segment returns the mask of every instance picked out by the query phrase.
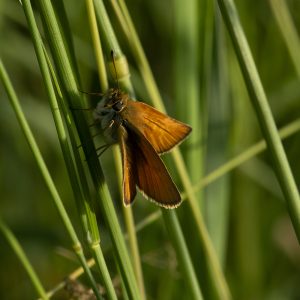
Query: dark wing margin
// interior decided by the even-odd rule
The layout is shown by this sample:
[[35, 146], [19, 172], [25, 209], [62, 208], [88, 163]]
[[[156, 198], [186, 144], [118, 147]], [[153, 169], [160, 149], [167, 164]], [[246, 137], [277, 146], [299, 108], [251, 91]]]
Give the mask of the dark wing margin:
[[122, 158], [123, 178], [122, 188], [123, 192], [123, 202], [126, 207], [132, 204], [136, 195], [136, 170], [133, 151], [134, 151], [133, 145], [130, 143], [130, 139], [128, 138], [128, 134], [126, 130], [123, 126], [120, 126], [118, 130], [119, 130], [119, 139]]
[[134, 166], [136, 169], [136, 183], [138, 187], [148, 198], [164, 208], [174, 208], [180, 205], [181, 199], [179, 192], [168, 172], [163, 162], [150, 143], [143, 135], [135, 132], [133, 129], [127, 128], [129, 142], [134, 148]]
[[139, 131], [150, 143], [153, 147], [157, 153], [161, 154], [170, 150], [174, 147], [182, 142], [188, 135], [192, 129], [191, 127], [160, 112], [154, 108], [142, 102], [130, 100], [128, 100], [127, 107], [127, 111], [124, 112], [124, 117], [128, 122], [133, 129]]

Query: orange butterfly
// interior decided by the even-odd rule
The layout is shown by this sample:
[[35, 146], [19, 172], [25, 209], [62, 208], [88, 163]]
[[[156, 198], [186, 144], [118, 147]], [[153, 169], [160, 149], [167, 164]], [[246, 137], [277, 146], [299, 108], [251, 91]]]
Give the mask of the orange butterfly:
[[170, 150], [184, 140], [191, 131], [191, 127], [164, 114], [144, 103], [136, 101], [130, 99], [129, 95], [116, 89], [110, 89], [97, 106], [94, 112], [94, 116], [95, 120], [100, 122], [102, 128], [105, 136], [109, 144], [119, 143], [121, 149], [123, 169], [123, 201], [126, 206], [132, 204], [136, 195], [136, 186], [151, 200], [162, 207], [169, 208], [177, 207], [181, 202], [181, 198], [179, 192], [159, 155]]

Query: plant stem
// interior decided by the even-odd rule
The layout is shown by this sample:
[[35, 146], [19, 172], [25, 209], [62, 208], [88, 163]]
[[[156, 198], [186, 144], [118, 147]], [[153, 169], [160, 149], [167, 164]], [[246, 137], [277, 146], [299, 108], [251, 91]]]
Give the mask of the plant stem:
[[[127, 236], [129, 241], [129, 245], [132, 257], [132, 261], [137, 280], [139, 287], [141, 293], [142, 299], [146, 299], [146, 296], [143, 275], [142, 268], [136, 233], [133, 214], [131, 207], [125, 207], [125, 205], [122, 205], [123, 213], [127, 232]], [[113, 154], [116, 167], [117, 174], [120, 191], [121, 196], [123, 192], [122, 187], [122, 170], [121, 157], [119, 149], [115, 145], [113, 148]]]
[[105, 65], [100, 38], [96, 18], [94, 7], [93, 0], [86, 0], [86, 4], [88, 13], [88, 18], [93, 42], [94, 52], [96, 56], [97, 66], [99, 79], [101, 87], [102, 92], [105, 92], [108, 88], [108, 84], [107, 75], [105, 67]]
[[33, 267], [27, 257], [24, 251], [16, 238], [13, 233], [4, 222], [0, 216], [0, 229], [17, 256], [25, 269], [29, 277], [38, 294], [41, 298], [45, 300], [49, 299]]
[[276, 126], [265, 92], [260, 79], [247, 41], [241, 25], [238, 16], [233, 0], [217, 0], [226, 25], [231, 37], [234, 47], [244, 78], [254, 109], [255, 109], [262, 133], [265, 139], [274, 164], [274, 169], [279, 182], [286, 200], [288, 210], [299, 242], [300, 242], [300, 200], [298, 190], [291, 170], [283, 147]]
[[[200, 242], [203, 249], [202, 253], [204, 254], [206, 263], [206, 272], [209, 279], [210, 285], [214, 291], [214, 295], [218, 295], [219, 299], [227, 299], [231, 298], [227, 284], [217, 257], [206, 228], [198, 205], [196, 196], [192, 188], [192, 184], [188, 174], [187, 169], [180, 151], [177, 147], [171, 153], [185, 190], [188, 196], [190, 208], [196, 223], [199, 235]], [[111, 1], [112, 4], [117, 16], [123, 19], [119, 21], [126, 26], [126, 28], [122, 28], [128, 40], [130, 46], [138, 65], [142, 77], [151, 100], [154, 106], [161, 111], [165, 113], [165, 108], [153, 75], [145, 54], [125, 3], [123, 0], [116, 1]]]
[[82, 248], [81, 244], [72, 225], [72, 224], [64, 207], [61, 199], [56, 188], [48, 170], [29, 126], [20, 105], [16, 94], [15, 93], [8, 76], [3, 65], [2, 60], [0, 60], [0, 77], [4, 85], [18, 120], [29, 145], [34, 156], [41, 173], [45, 181], [47, 187], [50, 193], [62, 220], [66, 228], [71, 240], [73, 244], [73, 248], [85, 271], [96, 295], [98, 299], [102, 299], [97, 288], [95, 281], [92, 275], [90, 270], [87, 265]]
[[163, 218], [174, 247], [176, 251], [178, 261], [183, 274], [185, 283], [187, 284], [189, 293], [191, 297], [190, 299], [199, 300], [203, 299], [201, 291], [198, 283], [196, 274], [190, 257], [184, 237], [176, 214], [174, 210], [167, 210], [162, 208], [161, 210]]
[[[139, 292], [125, 243], [111, 199], [97, 155], [94, 150], [94, 146], [89, 133], [89, 128], [81, 111], [74, 111], [74, 119], [85, 155], [94, 185], [97, 192], [97, 200], [101, 207], [104, 216], [108, 226], [122, 278], [126, 287], [128, 294], [131, 299], [140, 299]], [[63, 42], [55, 16], [52, 5], [50, 0], [38, 0], [46, 34], [49, 39], [52, 53], [55, 64], [58, 71], [60, 81], [63, 87], [63, 94], [68, 101], [71, 107], [80, 107], [81, 98], [78, 93], [76, 82]]]
[[[86, 178], [78, 175], [84, 173], [83, 167], [76, 147], [74, 147], [76, 143], [72, 130], [69, 130], [71, 142], [73, 146], [74, 152], [71, 151], [66, 135], [61, 114], [58, 108], [58, 104], [56, 98], [54, 89], [52, 85], [51, 76], [50, 72], [52, 71], [53, 80], [57, 88], [58, 94], [61, 99], [61, 93], [53, 69], [50, 64], [50, 60], [48, 60], [49, 70], [47, 66], [47, 58], [39, 33], [29, 1], [25, 0], [23, 3], [25, 14], [31, 31], [36, 53], [44, 80], [49, 98], [50, 104], [59, 138], [60, 143], [74, 193], [74, 196], [81, 218], [83, 229], [86, 235], [86, 240], [87, 240], [98, 267], [107, 292], [108, 298], [113, 300], [117, 298], [113, 286], [100, 246], [100, 238], [94, 209], [88, 189]], [[69, 127], [71, 123], [65, 122]], [[72, 157], [75, 157], [76, 165]], [[64, 105], [61, 106], [64, 110]]]
[[281, 32], [282, 36], [284, 40], [291, 58], [294, 66], [296, 70], [298, 77], [300, 77], [300, 41], [296, 26], [294, 25], [293, 20], [289, 11], [288, 8], [287, 2], [283, 0], [269, 0], [271, 8], [275, 17], [275, 19]]

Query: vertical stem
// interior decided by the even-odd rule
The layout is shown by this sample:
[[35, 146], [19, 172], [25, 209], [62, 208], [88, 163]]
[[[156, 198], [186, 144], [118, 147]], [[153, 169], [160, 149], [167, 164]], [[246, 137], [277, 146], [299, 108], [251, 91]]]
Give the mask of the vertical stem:
[[258, 73], [248, 44], [237, 13], [233, 0], [217, 0], [226, 25], [229, 32], [241, 67], [251, 100], [257, 115], [258, 120], [260, 124], [261, 130], [269, 149], [274, 165], [275, 172], [285, 197], [289, 213], [299, 242], [300, 242], [300, 202], [298, 190], [292, 173], [282, 144], [276, 126], [267, 98]]
[[[86, 158], [88, 156], [87, 162], [95, 188], [97, 200], [100, 205], [108, 227], [114, 247], [122, 278], [126, 287], [128, 294], [131, 299], [140, 299], [139, 291], [126, 247], [124, 239], [105, 180], [97, 155], [94, 150], [94, 146], [89, 133], [89, 128], [81, 111], [74, 111], [74, 119]], [[45, 31], [48, 38], [55, 64], [58, 71], [60, 81], [63, 88], [63, 93], [65, 97], [69, 102], [72, 107], [79, 107], [81, 100], [82, 100], [78, 93], [76, 79], [72, 70], [59, 28], [56, 19], [52, 4], [50, 0], [38, 0], [40, 10], [44, 24]]]
[[25, 117], [16, 94], [15, 93], [7, 73], [1, 60], [0, 61], [0, 77], [3, 82], [15, 113], [25, 136], [33, 154], [36, 160], [37, 164], [44, 179], [47, 187], [50, 193], [66, 229], [68, 233], [73, 244], [73, 248], [83, 267], [97, 297], [97, 299], [102, 299], [97, 288], [96, 283], [89, 268], [88, 268], [83, 252], [81, 244], [71, 222], [56, 188], [41, 154], [32, 132]]
[[99, 78], [100, 83], [102, 92], [105, 92], [108, 88], [107, 74], [106, 72], [101, 42], [97, 24], [95, 12], [94, 7], [93, 0], [86, 0], [86, 2], [88, 13], [89, 19], [88, 17], [92, 38], [93, 42], [94, 52], [96, 56], [97, 66]]
[[200, 300], [203, 299], [192, 262], [189, 254], [179, 222], [176, 214], [174, 210], [169, 210], [161, 209], [164, 220], [169, 234], [175, 248], [180, 267], [184, 276], [184, 280], [188, 286], [188, 288], [191, 298], [188, 299]]
[[49, 299], [36, 273], [26, 255], [18, 241], [12, 232], [0, 217], [0, 229], [10, 245], [19, 259], [26, 271], [31, 280], [32, 283], [40, 297], [45, 300]]
[[287, 2], [284, 0], [269, 0], [270, 4], [272, 10], [280, 30], [283, 38], [284, 39], [290, 55], [297, 73], [298, 77], [300, 77], [300, 39], [295, 25], [293, 22], [290, 12], [289, 13]]
[[[131, 207], [125, 207], [125, 205], [122, 205], [123, 213], [128, 236], [130, 250], [132, 255], [132, 260], [135, 273], [139, 287], [141, 293], [142, 299], [146, 299], [146, 296], [143, 275], [141, 261], [135, 227], [133, 213]], [[117, 174], [120, 190], [121, 196], [123, 192], [122, 187], [122, 168], [121, 157], [119, 149], [115, 145], [113, 148], [114, 159], [116, 166]]]

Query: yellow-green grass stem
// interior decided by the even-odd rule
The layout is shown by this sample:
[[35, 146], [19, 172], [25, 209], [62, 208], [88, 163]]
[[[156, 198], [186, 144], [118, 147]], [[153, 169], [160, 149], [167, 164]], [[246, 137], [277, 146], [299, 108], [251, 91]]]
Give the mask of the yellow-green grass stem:
[[[106, 13], [104, 9], [103, 3], [99, 0], [98, 5], [101, 2], [101, 9], [99, 15], [101, 17], [99, 20], [100, 23], [101, 21], [102, 20], [108, 20]], [[110, 29], [112, 32], [108, 34], [106, 34], [106, 38], [109, 38], [110, 36], [114, 36], [111, 26], [108, 26], [109, 22], [107, 22], [106, 27], [106, 28], [110, 28]], [[123, 73], [122, 69], [120, 70], [118, 65], [116, 65], [117, 73]], [[185, 258], [189, 258], [189, 256], [187, 255], [179, 254], [179, 256]], [[199, 294], [200, 289], [201, 288], [197, 287], [198, 291], [195, 291], [194, 294]], [[176, 250], [178, 250], [182, 251], [183, 247], [176, 247]], [[186, 262], [187, 265], [189, 265], [190, 261], [181, 260], [181, 262]], [[176, 231], [175, 234], [182, 234], [181, 229], [180, 231]], [[126, 86], [126, 84], [124, 85], [127, 91], [128, 91], [130, 86]], [[181, 236], [177, 238], [180, 240], [184, 240], [183, 236]], [[193, 272], [189, 275], [194, 276], [195, 276], [195, 272]], [[195, 283], [197, 282], [196, 278], [194, 278], [193, 283]], [[166, 222], [167, 222], [171, 219], [166, 218], [165, 221]], [[195, 288], [195, 284], [191, 287]], [[184, 269], [189, 269], [185, 267], [184, 265]], [[106, 42], [109, 44], [112, 42]], [[172, 228], [172, 226], [169, 226], [169, 228]], [[100, 14], [104, 14], [103, 16]]]
[[200, 300], [204, 299], [198, 283], [197, 278], [195, 271], [187, 246], [181, 227], [176, 214], [175, 210], [167, 210], [161, 207], [161, 212], [169, 235], [176, 252], [177, 258], [182, 271], [182, 275], [187, 286], [188, 294], [189, 294], [188, 299]]
[[218, 0], [218, 3], [233, 44], [244, 78], [247, 88], [261, 128], [262, 133], [265, 139], [273, 161], [274, 170], [284, 195], [291, 220], [299, 242], [300, 242], [300, 201], [299, 194], [287, 157], [280, 139], [278, 131], [262, 84], [254, 61], [245, 35], [239, 19], [237, 11], [234, 2], [231, 0]]
[[[50, 103], [59, 139], [69, 175], [75, 198], [81, 218], [86, 238], [96, 261], [96, 265], [99, 269], [102, 278], [107, 291], [108, 299], [116, 299], [115, 293], [100, 246], [100, 238], [98, 230], [96, 217], [94, 211], [93, 205], [88, 190], [87, 182], [84, 177], [80, 177], [79, 173], [83, 174], [84, 172], [78, 153], [77, 149], [75, 146], [75, 139], [70, 129], [70, 136], [73, 146], [74, 152], [71, 151], [64, 128], [62, 117], [59, 111], [54, 89], [52, 85], [50, 72], [52, 71], [52, 77], [53, 81], [56, 85], [57, 92], [61, 100], [61, 93], [52, 67], [49, 60], [47, 63], [47, 58], [37, 26], [35, 22], [33, 12], [29, 1], [25, 0], [23, 3], [24, 11], [31, 31], [36, 53], [44, 80]], [[73, 154], [77, 163], [77, 167], [72, 158]]]
[[26, 255], [26, 254], [19, 242], [13, 233], [0, 216], [0, 230], [15, 253], [26, 271], [37, 293], [41, 298], [45, 300], [49, 299], [43, 286], [38, 276]]
[[[180, 150], [176, 148], [171, 153], [185, 190], [188, 196], [190, 208], [197, 225], [201, 245], [202, 245], [206, 263], [206, 273], [208, 277], [215, 294], [221, 299], [230, 299], [231, 297], [226, 281], [216, 254], [204, 223], [195, 194], [192, 188], [192, 184]], [[126, 28], [123, 29], [135, 58], [140, 72], [151, 100], [154, 106], [161, 111], [165, 113], [165, 108], [153, 75], [134, 26], [125, 3], [123, 0], [116, 1], [111, 1], [112, 4], [117, 16], [122, 18], [119, 24], [125, 24]]]
[[[97, 0], [97, 11], [101, 21], [99, 23], [101, 29], [103, 34], [104, 40], [107, 40], [106, 45], [114, 45], [115, 49], [112, 49], [115, 61], [116, 70], [118, 70], [118, 74], [115, 74], [114, 66], [111, 66], [112, 72], [118, 81], [119, 79], [119, 74], [123, 79], [123, 73], [126, 78], [128, 74], [128, 70], [124, 64], [120, 64], [124, 59], [120, 48], [116, 39], [109, 20], [102, 2]], [[123, 214], [127, 231], [134, 270], [142, 298], [146, 299], [144, 283], [138, 244], [134, 227], [134, 220], [131, 207], [125, 207], [123, 204]], [[104, 63], [103, 47], [102, 47], [97, 24], [93, 2], [92, 0], [87, 0], [88, 11], [89, 13], [90, 25], [94, 43], [94, 50], [98, 64], [98, 71], [100, 83], [104, 92], [107, 90], [108, 86], [106, 71]], [[122, 195], [122, 167], [119, 150], [114, 145], [113, 149], [113, 153], [117, 174], [120, 190], [120, 195]], [[127, 85], [128, 90], [132, 90], [131, 84]], [[100, 75], [105, 73], [105, 77]], [[126, 80], [125, 84], [129, 81]], [[100, 46], [97, 45], [99, 42]]]
[[[226, 174], [245, 163], [249, 160], [261, 153], [267, 149], [266, 143], [263, 139], [241, 153], [235, 157], [231, 159], [226, 163], [213, 171], [204, 177], [200, 182], [193, 186], [193, 189], [197, 190], [203, 188], [218, 179], [222, 176]], [[158, 210], [150, 214], [137, 224], [135, 227], [136, 233], [140, 232], [149, 226], [160, 218], [163, 212], [159, 209]], [[280, 129], [279, 133], [282, 140], [287, 138], [300, 131], [300, 118], [299, 118]], [[78, 268], [69, 277], [75, 279], [83, 273], [83, 268]], [[88, 263], [90, 267], [94, 265], [94, 261], [89, 259]], [[187, 198], [186, 194], [182, 193], [182, 200]], [[56, 288], [62, 288], [64, 285], [60, 285]]]
[[30, 128], [23, 112], [16, 94], [13, 88], [10, 80], [2, 62], [0, 59], [0, 76], [18, 120], [29, 145], [48, 189], [50, 193], [58, 211], [63, 223], [66, 228], [72, 242], [74, 251], [81, 263], [86, 273], [97, 298], [98, 299], [102, 299], [99, 293], [94, 279], [89, 268], [88, 268], [81, 244], [74, 229], [70, 219], [64, 207], [61, 199], [49, 172]]
[[290, 56], [298, 76], [300, 78], [300, 39], [295, 25], [289, 10], [287, 2], [283, 0], [269, 0], [272, 11], [286, 45]]
[[[141, 262], [136, 233], [136, 231], [133, 214], [131, 207], [126, 207], [123, 203], [122, 207], [124, 219], [125, 222], [129, 246], [132, 256], [132, 261], [137, 280], [141, 293], [141, 298], [146, 299], [144, 280], [143, 275]], [[113, 146], [113, 155], [116, 167], [118, 182], [119, 187], [121, 196], [123, 192], [122, 187], [123, 178], [122, 180], [122, 167], [120, 151], [117, 146]]]
[[99, 33], [98, 28], [96, 17], [93, 0], [86, 0], [86, 4], [87, 8], [89, 24], [93, 43], [94, 53], [96, 57], [97, 67], [100, 84], [102, 92], [104, 92], [105, 93], [108, 88], [108, 83], [107, 76], [104, 59], [103, 55], [102, 46]]
[[[100, 205], [110, 233], [122, 278], [125, 284], [127, 292], [132, 299], [139, 299], [139, 292], [134, 274], [124, 240], [111, 199], [97, 155], [94, 150], [94, 145], [89, 133], [89, 129], [85, 119], [81, 111], [74, 111], [74, 118], [83, 149], [87, 158], [87, 162], [96, 191], [97, 201]], [[79, 107], [82, 99], [78, 92], [75, 78], [66, 52], [53, 9], [51, 2], [48, 0], [38, 0], [40, 10], [44, 24], [45, 31], [49, 42], [56, 68], [58, 71], [59, 79], [63, 87], [62, 91], [64, 96], [68, 100], [71, 107]]]

